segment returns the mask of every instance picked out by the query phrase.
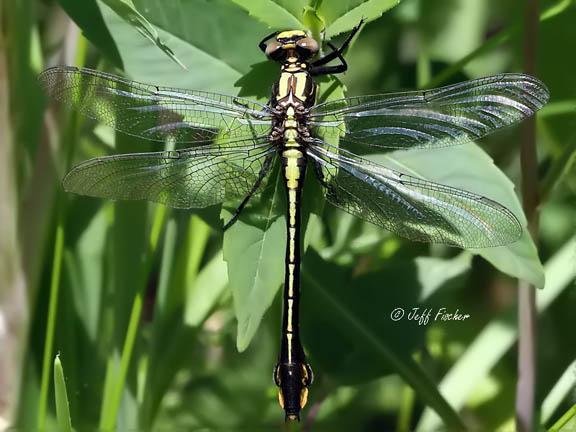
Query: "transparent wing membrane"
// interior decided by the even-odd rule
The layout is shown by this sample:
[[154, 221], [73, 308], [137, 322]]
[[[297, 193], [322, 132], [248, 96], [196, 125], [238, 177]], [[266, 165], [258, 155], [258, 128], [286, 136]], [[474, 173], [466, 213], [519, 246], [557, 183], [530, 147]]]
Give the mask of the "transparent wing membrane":
[[79, 194], [117, 200], [145, 200], [161, 203], [174, 208], [201, 208], [216, 204], [232, 198], [243, 197], [247, 195], [256, 181], [266, 157], [272, 156], [275, 150], [267, 140], [257, 145], [250, 141], [218, 146], [209, 146], [190, 149], [148, 153], [125, 154], [91, 159], [75, 167], [68, 173], [63, 182], [65, 190]]
[[315, 166], [316, 172], [327, 191], [326, 198], [332, 204], [358, 217], [411, 240], [447, 244], [467, 248], [477, 248], [499, 246], [518, 240], [523, 230], [516, 217], [508, 209], [489, 199], [472, 193], [413, 177], [391, 170], [346, 151], [318, 141], [307, 149], [307, 153]]
[[[327, 192], [327, 200], [347, 212], [411, 240], [440, 243], [469, 248], [498, 246], [513, 242], [521, 236], [522, 228], [514, 214], [499, 204], [485, 197], [397, 172], [362, 158], [347, 150], [386, 149], [434, 148], [466, 143], [530, 116], [547, 102], [549, 95], [545, 85], [533, 77], [520, 74], [502, 74], [431, 90], [347, 98], [319, 104], [311, 108], [305, 119], [314, 137], [339, 138], [339, 148], [318, 138], [302, 141], [302, 146]], [[270, 158], [278, 156], [281, 146], [269, 138], [273, 124], [280, 124], [279, 114], [268, 106], [237, 97], [149, 85], [127, 80], [105, 73], [71, 67], [55, 67], [40, 74], [40, 82], [51, 96], [122, 132], [149, 140], [162, 141], [169, 139], [178, 144], [206, 144], [182, 150], [118, 155], [92, 159], [73, 168], [64, 179], [64, 188], [70, 192], [109, 199], [147, 200], [178, 208], [200, 208], [249, 195], [257, 182], [269, 175]]]
[[498, 129], [512, 124], [532, 115], [548, 101], [549, 94], [544, 84], [531, 76], [520, 74], [501, 74], [430, 90], [346, 98], [319, 104], [311, 109], [310, 125], [317, 134], [324, 137], [339, 136], [342, 147], [352, 150], [359, 150], [361, 145], [386, 149], [437, 148], [461, 144], [478, 139]]
[[263, 136], [269, 134], [272, 116], [272, 111], [266, 106], [243, 98], [198, 91], [162, 87], [130, 81], [110, 74], [91, 70], [65, 66], [60, 66], [45, 70], [39, 77], [40, 82], [50, 96], [78, 110], [87, 116], [110, 126], [122, 132], [149, 140], [162, 141], [170, 138], [179, 143], [207, 142], [217, 138], [221, 141]]

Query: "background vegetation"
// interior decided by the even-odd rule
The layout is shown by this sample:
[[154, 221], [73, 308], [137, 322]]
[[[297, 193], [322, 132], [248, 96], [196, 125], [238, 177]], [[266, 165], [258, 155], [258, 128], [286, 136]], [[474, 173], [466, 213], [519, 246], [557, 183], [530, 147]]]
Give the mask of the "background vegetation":
[[[303, 338], [316, 378], [302, 422], [292, 430], [434, 431], [448, 429], [514, 430], [518, 354], [517, 277], [542, 289], [537, 291], [537, 370], [535, 427], [570, 430], [574, 426], [576, 255], [574, 154], [576, 147], [576, 7], [571, 0], [541, 1], [539, 34], [523, 26], [527, 6], [522, 2], [456, 0], [350, 1], [135, 0], [134, 7], [122, 1], [20, 0], [0, 4], [0, 428], [11, 424], [19, 430], [281, 430], [285, 428], [271, 375], [278, 351], [284, 246], [283, 191], [274, 180], [243, 217], [224, 237], [220, 226], [235, 204], [198, 211], [178, 211], [140, 202], [111, 202], [63, 194], [59, 181], [73, 163], [101, 154], [152, 150], [153, 145], [122, 136], [45, 101], [35, 77], [45, 66], [68, 64], [114, 71], [144, 82], [242, 95], [265, 100], [279, 68], [264, 59], [256, 44], [272, 28], [307, 28], [336, 42], [364, 16], [369, 21], [347, 54], [350, 70], [340, 81], [322, 81], [324, 98], [430, 87], [495, 73], [522, 70], [526, 52], [535, 58], [537, 74], [549, 87], [553, 98], [537, 117], [538, 178], [525, 179], [542, 197], [537, 250], [527, 234], [516, 244], [500, 248], [465, 251], [405, 241], [327, 206], [319, 206], [321, 191], [312, 181], [306, 187], [307, 224], [302, 307]], [[522, 180], [519, 159], [520, 128], [511, 128], [476, 144], [451, 149], [371, 155], [382, 163], [494, 198], [514, 211], [525, 223], [517, 194]], [[391, 321], [390, 314], [395, 307], [458, 310], [471, 316], [464, 322]]]

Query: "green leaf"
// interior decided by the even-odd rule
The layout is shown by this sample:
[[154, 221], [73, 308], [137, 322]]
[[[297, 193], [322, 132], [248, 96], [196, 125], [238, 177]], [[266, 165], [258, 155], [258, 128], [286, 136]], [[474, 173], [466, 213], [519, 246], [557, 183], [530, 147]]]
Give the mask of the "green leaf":
[[[234, 85], [242, 75], [250, 70], [250, 65], [265, 59], [262, 53], [257, 47], [257, 43], [268, 30], [266, 26], [257, 21], [237, 6], [223, 0], [217, 0], [209, 2], [193, 2], [179, 1], [169, 4], [156, 0], [140, 0], [134, 2], [144, 17], [156, 26], [160, 38], [172, 48], [174, 52], [189, 69], [184, 71], [174, 63], [166, 60], [164, 55], [106, 5], [101, 5], [102, 15], [115, 40], [124, 64], [124, 69], [131, 78], [160, 85], [218, 92], [228, 94], [237, 94], [239, 90]], [[218, 29], [218, 37], [214, 37], [215, 33], [206, 31], [207, 27]]]
[[576, 359], [569, 364], [542, 403], [541, 414], [541, 422], [544, 423], [548, 422], [554, 412], [567, 397], [574, 388], [576, 388]]
[[[146, 18], [165, 33], [180, 40], [202, 52], [222, 62], [242, 74], [248, 72], [250, 64], [267, 59], [258, 47], [259, 40], [270, 32], [269, 28], [253, 17], [249, 16], [243, 9], [228, 0], [193, 1], [177, 0], [167, 3], [161, 0], [134, 0], [136, 4]], [[193, 59], [193, 63], [187, 63], [191, 70], [201, 68], [202, 72], [210, 75], [211, 69], [205, 69]]]
[[[455, 410], [462, 407], [473, 390], [486, 376], [516, 341], [518, 332], [515, 322], [515, 310], [509, 310], [499, 315], [486, 325], [444, 377], [439, 386], [441, 392]], [[546, 284], [545, 289], [538, 293], [537, 300], [537, 309], [539, 313], [547, 309], [550, 304], [568, 287], [572, 284], [576, 273], [576, 268], [573, 264], [576, 247], [576, 237], [572, 237], [555, 255], [546, 262], [545, 268]], [[416, 430], [424, 432], [437, 429], [441, 422], [437, 415], [429, 410], [426, 410], [420, 420]]]
[[173, 62], [167, 62], [165, 58], [155, 46], [151, 45], [131, 26], [104, 4], [101, 8], [104, 19], [115, 40], [123, 62], [125, 71], [131, 78], [141, 81], [154, 84], [184, 88], [199, 88], [207, 90], [215, 90], [219, 89], [226, 93], [233, 93], [232, 84], [242, 75], [220, 59], [213, 57], [183, 40], [177, 38], [159, 29], [160, 36], [165, 39], [170, 36], [170, 44], [180, 59], [186, 64], [194, 65], [186, 73]]
[[173, 51], [168, 46], [162, 42], [158, 33], [152, 24], [148, 22], [144, 16], [137, 11], [131, 0], [101, 0], [106, 4], [128, 23], [134, 27], [139, 33], [154, 44], [172, 60], [180, 66], [185, 69], [185, 67], [179, 59], [175, 56]]
[[[311, 361], [318, 365], [323, 374], [333, 374], [340, 384], [357, 384], [392, 372], [389, 362], [383, 360], [381, 350], [402, 359], [408, 358], [418, 345], [422, 343], [426, 327], [409, 320], [392, 321], [389, 314], [397, 307], [410, 308], [418, 305], [421, 289], [417, 276], [417, 270], [414, 262], [400, 260], [387, 262], [380, 271], [358, 277], [353, 277], [354, 269], [344, 267], [322, 260], [316, 251], [310, 250], [304, 256], [302, 274], [302, 329], [304, 342], [311, 355]], [[376, 339], [380, 348], [373, 346]], [[389, 286], [386, 281], [394, 281]]]
[[283, 6], [272, 0], [230, 0], [247, 11], [251, 15], [267, 25], [273, 29], [302, 29], [305, 27], [300, 20], [300, 16], [296, 16]]
[[[258, 203], [244, 210], [241, 217], [224, 233], [223, 256], [228, 265], [228, 276], [234, 299], [234, 309], [238, 323], [237, 346], [240, 351], [245, 350], [256, 332], [264, 314], [271, 304], [284, 278], [284, 249], [286, 233], [285, 222], [282, 216], [285, 207], [284, 186], [278, 165], [271, 175], [269, 185], [264, 190]], [[224, 219], [230, 219], [230, 212], [224, 212]]]
[[72, 432], [72, 429], [66, 385], [63, 370], [59, 355], [56, 355], [54, 362], [54, 382], [55, 394], [56, 410], [58, 425], [58, 432]]
[[563, 414], [561, 418], [557, 420], [554, 424], [548, 431], [551, 432], [561, 432], [563, 431], [568, 432], [573, 431], [576, 426], [576, 404], [573, 404], [571, 408]]
[[185, 323], [190, 326], [195, 327], [200, 325], [206, 318], [223, 294], [228, 285], [227, 268], [222, 253], [218, 253], [205, 265], [188, 289], [185, 312]]
[[311, 0], [274, 0], [277, 4], [285, 9], [298, 19], [303, 22], [302, 19], [305, 10], [308, 6]]
[[422, 288], [420, 300], [429, 298], [449, 280], [462, 274], [471, 268], [472, 255], [467, 252], [463, 252], [451, 259], [443, 259], [435, 257], [417, 257], [415, 260], [418, 271], [418, 279]]
[[501, 271], [510, 275], [527, 281], [540, 288], [544, 287], [544, 278], [543, 269], [538, 256], [536, 248], [526, 229], [526, 220], [520, 203], [514, 191], [514, 187], [510, 180], [494, 164], [491, 158], [476, 145], [471, 144], [447, 149], [402, 151], [369, 157], [374, 160], [399, 171], [436, 182], [469, 191], [492, 199], [506, 207], [514, 213], [524, 228], [524, 234], [518, 241], [507, 246], [470, 250], [474, 253], [480, 255]]
[[400, 3], [400, 0], [352, 0], [345, 2], [323, 2], [318, 10], [318, 14], [323, 18], [327, 26], [326, 31], [326, 38], [328, 39], [341, 33], [349, 31], [363, 19], [368, 22], [379, 18], [382, 14]]

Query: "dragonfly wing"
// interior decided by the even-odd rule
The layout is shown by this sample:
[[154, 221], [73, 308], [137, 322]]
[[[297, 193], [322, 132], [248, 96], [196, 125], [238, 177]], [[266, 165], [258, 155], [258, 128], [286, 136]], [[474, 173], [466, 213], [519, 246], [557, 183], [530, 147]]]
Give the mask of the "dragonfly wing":
[[263, 165], [264, 158], [272, 156], [275, 149], [267, 142], [259, 143], [239, 142], [225, 146], [208, 146], [189, 149], [159, 152], [126, 154], [91, 159], [74, 167], [65, 177], [63, 183], [65, 190], [79, 194], [117, 200], [144, 200], [161, 203], [174, 208], [201, 208], [220, 203], [231, 198], [246, 196], [251, 190]]
[[524, 74], [501, 74], [430, 90], [346, 98], [319, 104], [311, 109], [310, 124], [318, 135], [325, 137], [339, 136], [343, 147], [351, 150], [361, 145], [382, 149], [435, 148], [457, 145], [478, 139], [498, 129], [512, 124], [532, 115], [548, 101], [549, 94], [545, 85], [535, 78]]
[[168, 137], [180, 143], [194, 143], [211, 141], [218, 137], [221, 141], [268, 135], [270, 129], [272, 112], [269, 107], [243, 98], [204, 92], [156, 86], [127, 80], [117, 76], [97, 71], [66, 66], [58, 66], [46, 70], [39, 75], [40, 82], [50, 96], [78, 110], [89, 117], [97, 120], [127, 134], [154, 141], [165, 141]]
[[317, 142], [308, 147], [307, 154], [313, 162], [320, 180], [327, 190], [327, 200], [332, 204], [356, 216], [411, 240], [436, 243], [442, 243], [467, 248], [477, 248], [499, 246], [513, 242], [521, 238], [522, 228], [516, 217], [506, 208], [494, 201], [482, 196], [400, 173], [359, 157], [340, 148]]

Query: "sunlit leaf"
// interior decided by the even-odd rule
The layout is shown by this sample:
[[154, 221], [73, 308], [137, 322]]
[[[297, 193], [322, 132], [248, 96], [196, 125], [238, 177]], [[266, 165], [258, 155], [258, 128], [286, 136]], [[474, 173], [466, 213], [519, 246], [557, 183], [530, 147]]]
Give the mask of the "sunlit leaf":
[[326, 37], [329, 38], [338, 34], [349, 31], [363, 19], [368, 22], [379, 18], [382, 14], [400, 3], [400, 0], [355, 0], [347, 2], [322, 2], [318, 11], [319, 15], [323, 18], [326, 24]]
[[137, 10], [131, 0], [101, 0], [106, 4], [127, 22], [131, 25], [143, 36], [154, 44], [172, 60], [185, 70], [186, 67], [176, 56], [170, 47], [165, 44], [160, 38], [159, 34], [152, 24], [148, 22], [144, 16]]

